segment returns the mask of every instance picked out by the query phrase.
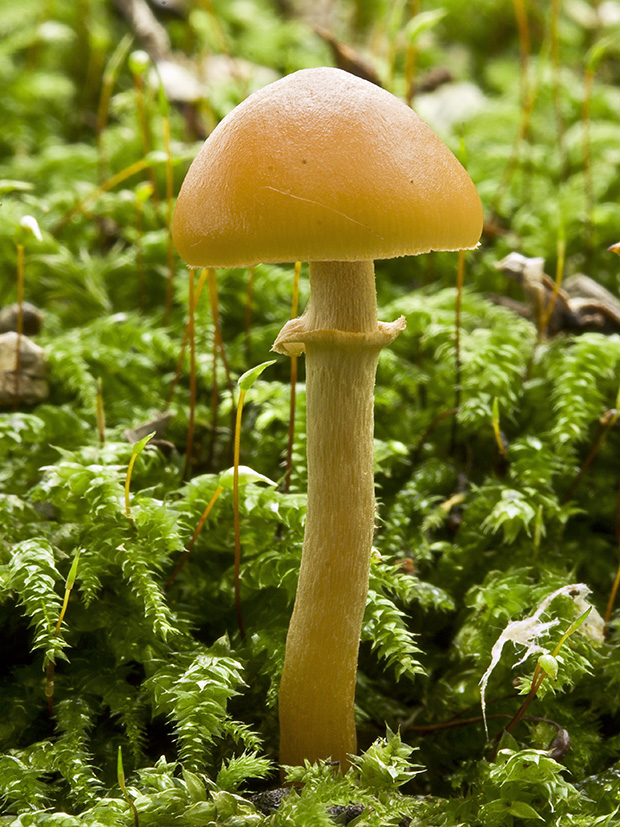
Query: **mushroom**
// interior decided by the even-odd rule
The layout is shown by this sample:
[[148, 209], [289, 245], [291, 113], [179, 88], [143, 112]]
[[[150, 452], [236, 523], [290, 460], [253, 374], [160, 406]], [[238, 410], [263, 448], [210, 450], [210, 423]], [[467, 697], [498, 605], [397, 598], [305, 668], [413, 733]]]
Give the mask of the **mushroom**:
[[307, 516], [297, 594], [289, 629], [279, 697], [280, 761], [284, 766], [331, 758], [344, 770], [356, 748], [354, 700], [360, 632], [366, 602], [375, 514], [373, 447], [373, 390], [379, 353], [406, 325], [403, 317], [392, 323], [378, 322], [373, 259], [476, 247], [483, 226], [480, 200], [471, 179], [446, 146], [408, 106], [383, 89], [335, 68], [300, 70], [256, 92], [232, 111], [209, 136], [190, 168], [180, 192], [173, 221], [173, 236], [178, 251], [190, 267], [233, 267], [301, 260], [310, 261], [310, 300], [304, 315], [285, 324], [273, 347], [282, 354], [306, 356], [308, 484]]

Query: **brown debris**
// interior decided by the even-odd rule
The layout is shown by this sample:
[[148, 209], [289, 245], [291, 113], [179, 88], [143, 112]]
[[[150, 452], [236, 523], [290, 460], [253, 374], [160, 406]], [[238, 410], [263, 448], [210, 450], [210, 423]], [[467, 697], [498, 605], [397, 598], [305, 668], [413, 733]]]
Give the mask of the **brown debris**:
[[369, 62], [350, 46], [337, 39], [327, 30], [320, 26], [315, 26], [315, 31], [330, 47], [336, 66], [341, 69], [381, 87], [382, 83], [375, 69]]
[[413, 91], [415, 95], [423, 93], [429, 93], [434, 91], [444, 84], [454, 81], [454, 77], [450, 70], [445, 67], [437, 66], [431, 69], [427, 72], [415, 83]]
[[544, 258], [529, 258], [517, 253], [511, 253], [495, 265], [507, 277], [522, 287], [526, 302], [521, 303], [506, 297], [495, 297], [495, 301], [534, 321], [539, 329], [551, 336], [563, 333], [599, 332], [608, 335], [620, 332], [620, 301], [612, 294], [590, 277], [582, 274], [576, 274], [566, 279], [560, 288], [544, 271]]
[[161, 439], [164, 435], [170, 422], [173, 417], [171, 413], [164, 412], [155, 414], [153, 419], [145, 423], [142, 423], [134, 428], [125, 430], [124, 435], [125, 439], [132, 444], [142, 439], [151, 433], [155, 432], [155, 437]]
[[164, 438], [165, 433], [174, 414], [167, 412], [159, 412], [149, 421], [138, 425], [134, 428], [125, 430], [123, 435], [127, 442], [134, 444], [148, 435], [154, 432], [155, 436], [148, 444], [151, 448], [157, 448], [165, 457], [169, 458], [176, 447]]
[[145, 0], [115, 0], [115, 4], [128, 21], [143, 47], [155, 62], [168, 58], [171, 52], [170, 41], [166, 30], [158, 21]]

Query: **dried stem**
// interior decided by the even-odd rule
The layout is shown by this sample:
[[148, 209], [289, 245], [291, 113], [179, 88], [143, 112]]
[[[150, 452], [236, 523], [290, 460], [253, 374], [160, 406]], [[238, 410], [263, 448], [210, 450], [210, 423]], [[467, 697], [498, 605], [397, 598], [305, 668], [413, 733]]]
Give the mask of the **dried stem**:
[[[189, 319], [185, 328], [184, 335], [175, 369], [175, 375], [171, 385], [165, 405], [164, 410], [168, 409], [170, 405], [179, 381], [185, 356], [185, 352], [189, 338]], [[195, 307], [197, 307], [203, 287], [208, 275], [208, 270], [202, 269], [195, 292]]]
[[593, 249], [594, 220], [593, 216], [594, 206], [594, 196], [592, 172], [590, 127], [591, 121], [591, 108], [592, 94], [595, 75], [595, 70], [593, 66], [587, 66], [584, 73], [584, 88], [581, 112], [584, 187], [586, 204], [586, 243], [589, 249]]
[[189, 542], [187, 547], [180, 559], [179, 563], [168, 579], [164, 587], [164, 591], [167, 591], [173, 583], [184, 566], [194, 546], [211, 511], [223, 489], [219, 483], [202, 514]]
[[606, 440], [610, 432], [620, 417], [620, 410], [614, 408], [612, 411], [608, 411], [606, 416], [603, 417], [600, 425], [598, 434], [592, 447], [588, 455], [584, 461], [577, 475], [562, 499], [562, 503], [567, 502], [572, 496], [576, 488], [598, 454], [602, 446]]
[[170, 137], [170, 124], [169, 117], [166, 112], [162, 117], [162, 127], [166, 157], [166, 196], [167, 218], [167, 258], [168, 276], [165, 303], [164, 323], [168, 323], [172, 308], [174, 292], [175, 255], [172, 233], [173, 199], [173, 170]]
[[500, 209], [502, 200], [509, 187], [520, 160], [522, 147], [529, 133], [532, 114], [536, 97], [530, 81], [530, 57], [531, 45], [528, 21], [524, 0], [513, 0], [514, 8], [518, 31], [520, 55], [520, 86], [521, 112], [519, 128], [513, 144], [511, 155], [492, 203], [491, 211], [496, 214]]
[[195, 422], [196, 394], [195, 322], [195, 309], [196, 301], [195, 290], [194, 269], [190, 270], [189, 287], [189, 309], [188, 334], [190, 354], [190, 400], [185, 463], [183, 471], [183, 479], [187, 479], [191, 468], [193, 449]]

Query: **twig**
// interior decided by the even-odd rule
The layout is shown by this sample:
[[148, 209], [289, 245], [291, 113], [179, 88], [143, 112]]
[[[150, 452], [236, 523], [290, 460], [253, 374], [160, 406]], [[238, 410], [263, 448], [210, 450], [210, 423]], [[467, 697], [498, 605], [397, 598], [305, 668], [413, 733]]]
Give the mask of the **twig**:
[[[617, 407], [605, 413], [601, 419], [599, 425], [599, 432], [589, 453], [582, 465], [578, 473], [561, 501], [562, 504], [566, 503], [572, 496], [576, 488], [596, 457], [607, 438], [611, 430], [618, 420], [620, 416], [620, 409]], [[620, 403], [620, 393], [616, 404]]]
[[[168, 409], [170, 405], [180, 378], [186, 348], [189, 337], [189, 328], [190, 324], [189, 319], [186, 325], [180, 350], [175, 369], [175, 374], [165, 403], [164, 410]], [[195, 292], [195, 306], [197, 306], [199, 301], [202, 290], [207, 277], [208, 271], [204, 268], [201, 272]]]
[[434, 418], [422, 435], [412, 455], [412, 465], [417, 465], [424, 445], [430, 435], [443, 420], [449, 416], [457, 415], [458, 411], [458, 408], [453, 408], [439, 413]]
[[168, 590], [184, 566], [207, 519], [211, 511], [223, 489], [219, 483], [202, 514], [185, 551], [184, 552], [177, 566], [172, 573], [164, 586], [164, 593]]

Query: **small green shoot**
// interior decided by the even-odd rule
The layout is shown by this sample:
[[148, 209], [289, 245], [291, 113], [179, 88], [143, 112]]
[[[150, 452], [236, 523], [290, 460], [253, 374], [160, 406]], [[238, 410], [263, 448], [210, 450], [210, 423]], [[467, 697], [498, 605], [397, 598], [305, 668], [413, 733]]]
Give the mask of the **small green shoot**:
[[538, 555], [540, 550], [541, 539], [544, 531], [543, 510], [542, 504], [539, 504], [537, 508], [536, 514], [534, 522], [532, 545], [532, 553], [531, 564], [535, 565], [538, 559]]
[[502, 437], [500, 427], [500, 422], [499, 401], [497, 397], [494, 396], [492, 406], [492, 425], [495, 441], [501, 455], [505, 460], [507, 456]]
[[67, 578], [63, 603], [55, 629], [55, 635], [59, 634], [62, 622], [64, 618], [67, 608], [70, 594], [72, 590], [76, 580], [81, 550], [78, 549]]
[[553, 655], [546, 653], [541, 655], [538, 659], [537, 665], [543, 670], [545, 674], [555, 680], [557, 679], [558, 669], [558, 661]]
[[129, 462], [127, 472], [124, 490], [125, 494], [125, 513], [128, 519], [131, 519], [130, 504], [129, 495], [130, 497], [130, 486], [132, 473], [135, 462], [138, 456], [143, 450], [151, 439], [156, 435], [155, 430], [137, 442], [133, 445], [132, 451], [132, 455]]
[[[541, 619], [553, 601], [559, 596], [564, 595], [579, 599], [577, 606], [585, 605], [585, 596], [590, 592], [585, 584], [570, 584], [557, 589], [548, 595], [537, 607], [533, 614], [520, 620], [510, 622], [503, 630], [492, 647], [490, 664], [480, 682], [481, 704], [485, 729], [488, 734], [486, 718], [486, 688], [490, 676], [500, 659], [505, 644], [509, 641], [516, 645], [527, 648], [519, 663], [523, 662], [532, 653], [549, 654], [539, 642], [540, 638], [548, 634], [559, 622], [558, 617], [545, 622]], [[537, 663], [532, 681], [530, 691], [523, 705], [511, 721], [506, 731], [510, 732], [521, 719], [535, 696], [546, 674]], [[591, 604], [568, 628], [551, 654], [555, 658], [566, 639], [582, 625], [592, 610]]]
[[[81, 550], [78, 549], [68, 574], [65, 586], [65, 592], [63, 602], [54, 631], [54, 637], [59, 637], [61, 626], [67, 609], [70, 595], [76, 580]], [[47, 661], [46, 668], [46, 682], [45, 693], [47, 700], [50, 717], [54, 717], [53, 699], [54, 689], [55, 659], [51, 658]]]
[[143, 50], [136, 50], [131, 52], [128, 59], [128, 63], [130, 70], [134, 76], [143, 77], [150, 66], [150, 59], [148, 54]]
[[145, 274], [143, 244], [143, 233], [144, 227], [143, 216], [144, 206], [153, 195], [155, 191], [156, 179], [151, 169], [152, 182], [141, 182], [134, 188], [134, 192], [136, 200], [136, 238], [135, 242], [136, 252], [136, 262], [138, 283], [139, 305], [140, 309], [144, 312], [146, 304]]
[[158, 107], [161, 118], [164, 148], [166, 157], [165, 174], [166, 187], [165, 194], [166, 201], [167, 251], [167, 260], [168, 276], [165, 303], [164, 323], [168, 323], [172, 307], [174, 287], [175, 253], [172, 237], [173, 191], [174, 187], [173, 176], [173, 167], [170, 130], [170, 106], [161, 77], [159, 77], [158, 96]]
[[237, 381], [240, 389], [237, 407], [234, 444], [233, 500], [234, 516], [235, 547], [234, 570], [234, 580], [235, 600], [239, 630], [242, 638], [245, 637], [241, 608], [240, 591], [240, 572], [241, 550], [239, 504], [239, 464], [242, 414], [245, 396], [254, 383], [266, 368], [274, 364], [276, 360], [271, 360], [260, 364], [242, 374]]
[[153, 174], [153, 184], [143, 180], [134, 190], [136, 198], [136, 268], [138, 272], [138, 302], [141, 310], [144, 312], [146, 305], [146, 291], [144, 283], [144, 253], [142, 243], [142, 238], [144, 231], [144, 222], [143, 218], [144, 206], [155, 191], [155, 177]]
[[[263, 483], [269, 486], [277, 487], [277, 483], [273, 480], [249, 467], [244, 465], [239, 465], [237, 469], [238, 486], [243, 486], [250, 484]], [[229, 490], [234, 488], [235, 472], [235, 468], [228, 468], [220, 474], [219, 483], [222, 489]]]
[[558, 237], [556, 243], [557, 258], [555, 278], [553, 287], [553, 291], [546, 307], [541, 302], [540, 311], [538, 339], [542, 341], [545, 337], [561, 287], [564, 278], [564, 274], [566, 255], [566, 248], [565, 225], [564, 212], [562, 208], [562, 201], [560, 201]]
[[[409, 19], [402, 31], [406, 45], [405, 60], [405, 71], [406, 95], [407, 103], [411, 105], [414, 97], [415, 85], [419, 51], [418, 40], [423, 37], [435, 27], [447, 14], [447, 10], [442, 8], [426, 11], [420, 11]], [[418, 3], [416, 8], [420, 8]]]
[[103, 133], [107, 125], [111, 95], [120, 71], [133, 42], [133, 37], [128, 34], [121, 39], [111, 57], [103, 74], [101, 93], [97, 113], [96, 129], [100, 180], [104, 179], [105, 161], [103, 147]]
[[545, 653], [539, 658], [533, 674], [530, 689], [522, 705], [506, 727], [506, 732], [511, 733], [515, 727], [522, 719], [535, 697], [547, 674], [557, 681], [558, 669], [557, 657], [566, 640], [580, 628], [592, 612], [593, 606], [590, 605], [576, 620], [571, 623], [556, 645], [551, 653]]
[[593, 606], [589, 606], [569, 627], [567, 631], [562, 636], [552, 652], [553, 657], [557, 657], [558, 654], [565, 641], [583, 625], [593, 610]]
[[119, 744], [117, 759], [117, 777], [119, 785], [125, 799], [131, 808], [135, 827], [139, 827], [139, 817], [137, 809], [134, 803], [131, 799], [127, 791], [124, 771], [121, 746]]
[[143, 50], [136, 50], [130, 53], [128, 60], [128, 64], [134, 80], [134, 89], [136, 101], [136, 108], [138, 124], [142, 140], [144, 155], [151, 151], [151, 145], [147, 119], [146, 114], [144, 96], [144, 77], [150, 66], [150, 59], [148, 54]]
[[[143, 155], [148, 155], [152, 148], [152, 142], [146, 108], [144, 89], [144, 79], [151, 64], [150, 56], [143, 50], [139, 49], [129, 53], [128, 64], [133, 78], [137, 120], [142, 143]], [[152, 168], [149, 170], [150, 184], [155, 195], [155, 202], [159, 204], [159, 194], [157, 190], [157, 181]]]
[[244, 396], [267, 367], [275, 364], [276, 360], [271, 360], [260, 364], [248, 370], [240, 376], [237, 383]]
[[[202, 514], [185, 551], [177, 566], [164, 587], [165, 591], [170, 587], [185, 564], [206, 521], [222, 491], [233, 489], [234, 485], [234, 469], [230, 468], [221, 473], [217, 486]], [[277, 483], [260, 473], [247, 466], [239, 466], [238, 473], [239, 485], [262, 482], [275, 487]]]
[[51, 231], [56, 234], [61, 230], [70, 222], [74, 215], [84, 213], [87, 207], [97, 200], [100, 196], [109, 191], [127, 179], [148, 168], [153, 164], [163, 162], [166, 158], [165, 154], [157, 151], [153, 151], [147, 156], [131, 164], [109, 178], [96, 188], [88, 195], [82, 199], [64, 215]]
[[420, 37], [433, 29], [448, 13], [446, 9], [440, 8], [420, 12], [410, 19], [405, 26], [403, 32], [406, 39], [411, 43], [415, 42]]

